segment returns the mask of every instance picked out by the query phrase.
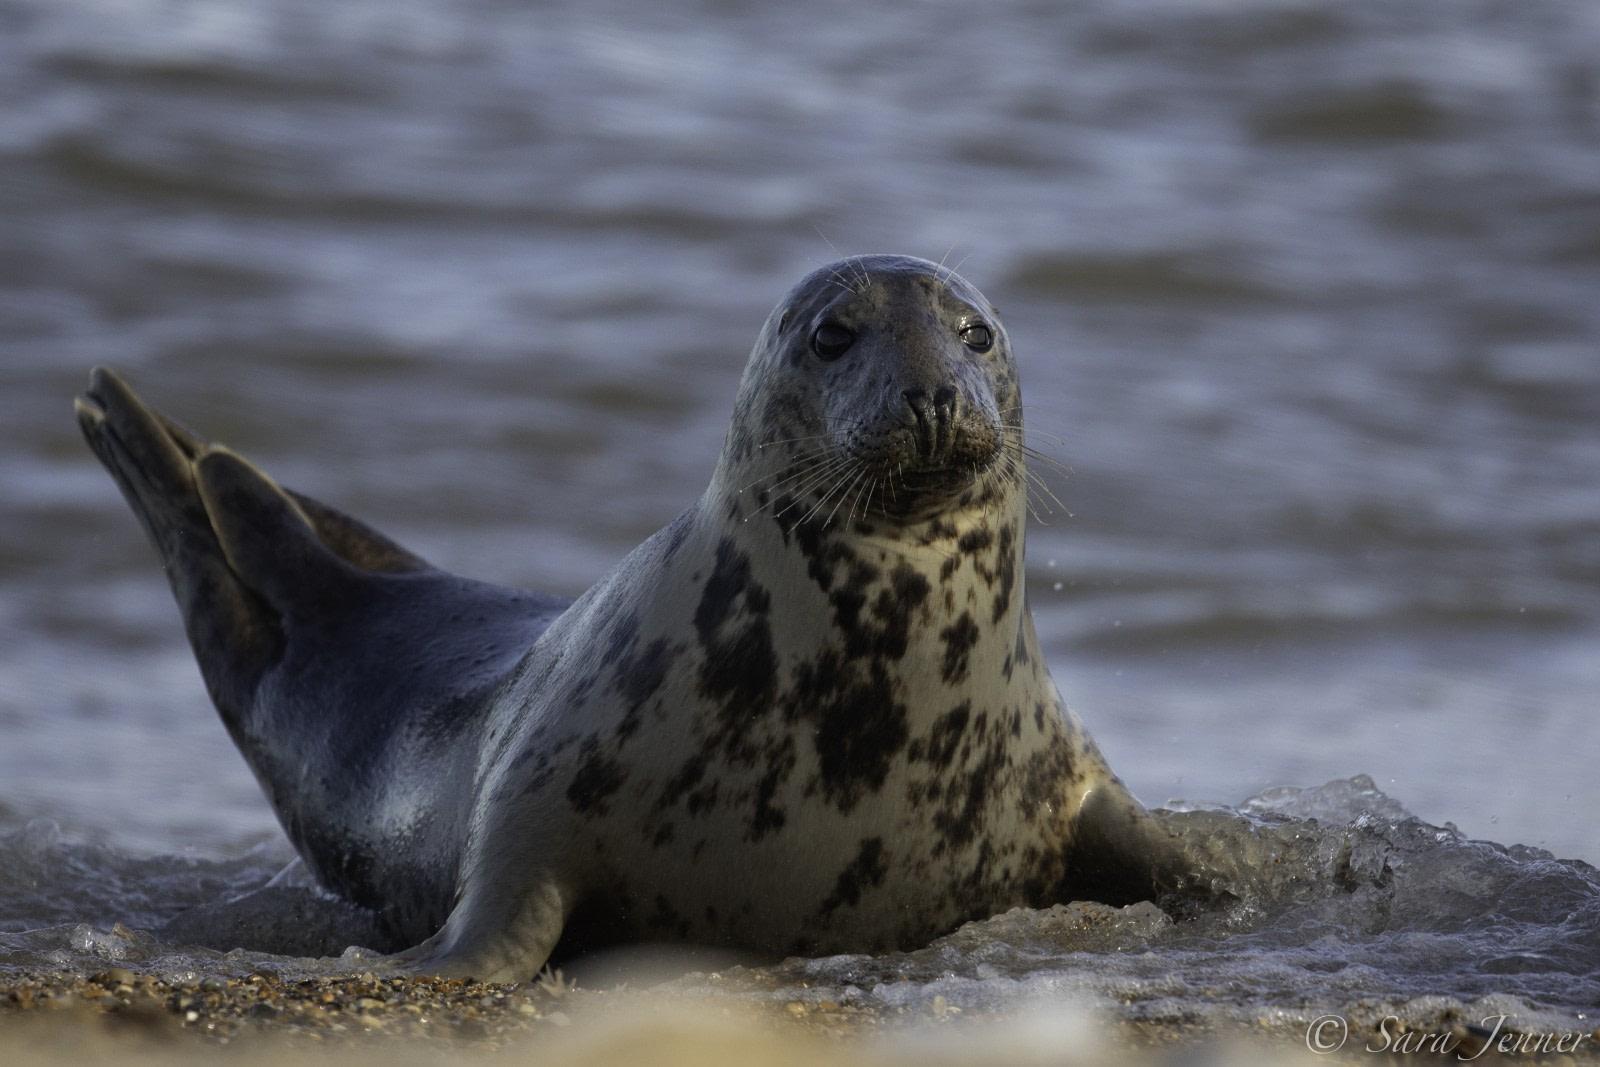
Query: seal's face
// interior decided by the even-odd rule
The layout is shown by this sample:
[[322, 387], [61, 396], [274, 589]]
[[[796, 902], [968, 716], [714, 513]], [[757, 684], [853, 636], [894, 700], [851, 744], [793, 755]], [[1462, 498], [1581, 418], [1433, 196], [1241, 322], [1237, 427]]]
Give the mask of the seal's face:
[[912, 521], [942, 511], [1013, 475], [1007, 445], [1020, 443], [1020, 408], [1008, 340], [992, 306], [976, 289], [948, 269], [924, 260], [899, 256], [862, 256], [825, 266], [801, 281], [768, 319], [746, 374], [727, 457], [746, 482], [815, 507], [818, 519], [832, 510]]

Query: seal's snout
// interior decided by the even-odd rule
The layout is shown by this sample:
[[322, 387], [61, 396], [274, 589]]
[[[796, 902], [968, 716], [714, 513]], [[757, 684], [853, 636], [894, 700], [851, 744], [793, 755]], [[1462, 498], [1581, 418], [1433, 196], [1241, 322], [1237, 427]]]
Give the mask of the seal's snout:
[[919, 458], [925, 461], [936, 461], [949, 452], [954, 440], [959, 392], [947, 383], [934, 389], [931, 396], [926, 389], [920, 387], [904, 389], [902, 394], [914, 433]]

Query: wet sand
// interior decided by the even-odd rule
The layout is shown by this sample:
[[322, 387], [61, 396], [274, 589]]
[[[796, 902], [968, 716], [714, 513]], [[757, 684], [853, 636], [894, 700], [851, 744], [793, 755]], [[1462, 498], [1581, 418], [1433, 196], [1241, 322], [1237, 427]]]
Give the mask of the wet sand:
[[88, 977], [50, 973], [0, 978], [0, 1061], [20, 1067], [48, 1063], [179, 1064], [213, 1062], [222, 1054], [232, 1062], [375, 1064], [537, 1062], [572, 1064], [909, 1064], [976, 1063], [1017, 1064], [1517, 1062], [1600, 1063], [1600, 1030], [1585, 1036], [1575, 1055], [1500, 1054], [1466, 1024], [1448, 1019], [1413, 1020], [1412, 1029], [1451, 1034], [1449, 1053], [1372, 1054], [1362, 1046], [1379, 1043], [1379, 1029], [1354, 1018], [1344, 1051], [1313, 1056], [1302, 1021], [1261, 1019], [1257, 1024], [1145, 1022], [1104, 1018], [1066, 1006], [1058, 1013], [967, 1013], [938, 999], [928, 1010], [887, 1010], [832, 1003], [774, 1002], [762, 1006], [670, 992], [579, 989], [553, 974], [522, 985], [372, 975], [295, 979], [263, 971], [239, 979], [201, 978], [178, 983], [115, 966]]

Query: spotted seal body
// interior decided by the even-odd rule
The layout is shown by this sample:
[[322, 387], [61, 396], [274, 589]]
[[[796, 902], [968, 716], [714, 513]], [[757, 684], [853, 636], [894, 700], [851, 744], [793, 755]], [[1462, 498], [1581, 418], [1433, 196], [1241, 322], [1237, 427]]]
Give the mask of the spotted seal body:
[[377, 910], [408, 949], [398, 959], [415, 970], [514, 980], [532, 975], [554, 950], [633, 940], [681, 940], [787, 954], [912, 948], [968, 919], [1083, 896], [1119, 902], [1171, 889], [1183, 878], [1183, 858], [1116, 779], [1077, 719], [1063, 707], [1040, 654], [1023, 587], [1025, 501], [1020, 398], [1008, 340], [991, 304], [962, 279], [923, 260], [877, 255], [842, 261], [804, 278], [765, 323], [745, 372], [721, 460], [703, 497], [572, 604], [450, 577], [337, 511], [281, 488], [247, 463], [155, 414], [104, 370], [79, 405], [81, 425], [161, 549], [211, 694], [301, 855], [326, 886]]

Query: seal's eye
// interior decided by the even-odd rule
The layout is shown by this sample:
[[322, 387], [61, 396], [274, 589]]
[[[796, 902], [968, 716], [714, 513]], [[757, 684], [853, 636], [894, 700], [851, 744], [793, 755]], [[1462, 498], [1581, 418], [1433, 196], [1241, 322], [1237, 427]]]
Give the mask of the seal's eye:
[[812, 347], [815, 354], [824, 361], [831, 361], [843, 355], [851, 346], [855, 339], [855, 334], [850, 330], [835, 323], [825, 323], [816, 329], [812, 337]]
[[989, 351], [993, 344], [993, 333], [987, 325], [980, 323], [974, 323], [963, 328], [959, 335], [964, 343], [973, 350], [981, 353]]

